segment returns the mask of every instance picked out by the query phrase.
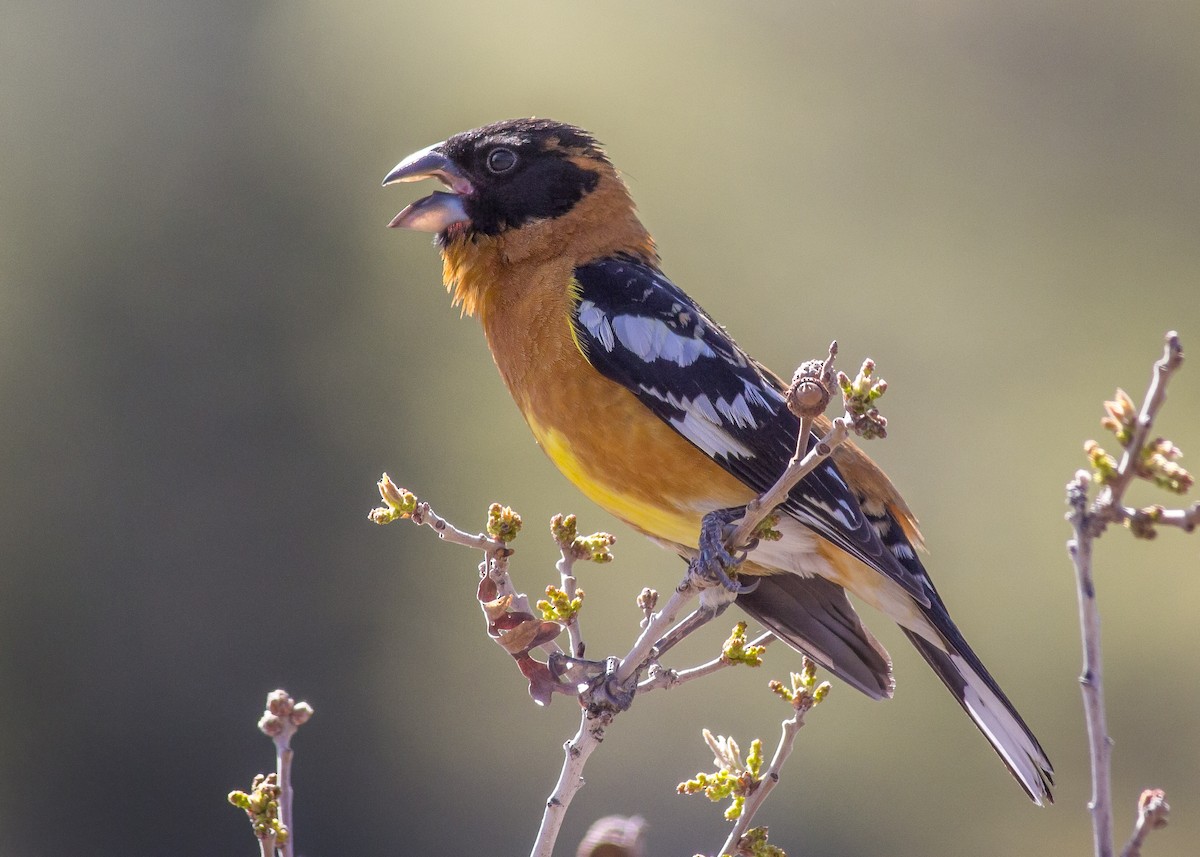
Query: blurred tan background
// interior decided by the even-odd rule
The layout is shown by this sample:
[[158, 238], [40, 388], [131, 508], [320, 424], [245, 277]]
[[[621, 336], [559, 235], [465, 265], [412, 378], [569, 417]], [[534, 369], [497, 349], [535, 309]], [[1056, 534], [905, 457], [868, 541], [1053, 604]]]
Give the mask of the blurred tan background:
[[[877, 615], [867, 618], [897, 658], [897, 699], [876, 705], [841, 685], [811, 720], [762, 822], [791, 854], [1089, 854], [1088, 787], [1072, 574], [1064, 552], [1063, 489], [1116, 384], [1140, 396], [1168, 327], [1200, 356], [1200, 5], [993, 0], [985, 3], [285, 3], [8, 0], [0, 27], [0, 854], [250, 855], [255, 843], [223, 795], [272, 763], [270, 745], [253, 727], [266, 692], [281, 684], [318, 710], [297, 740], [297, 836], [301, 854], [525, 854], [578, 714], [568, 698], [537, 710], [512, 662], [485, 638], [473, 596], [476, 557], [410, 527], [373, 528], [366, 520], [381, 469], [471, 527], [493, 499], [513, 503], [528, 519], [515, 573], [530, 593], [555, 580], [544, 522], [558, 510], [619, 534], [617, 564], [582, 571], [592, 654], [622, 651], [636, 629], [635, 592], [676, 582], [682, 566], [585, 502], [538, 452], [496, 377], [476, 325], [450, 309], [429, 239], [383, 228], [417, 190], [378, 187], [383, 174], [408, 152], [485, 121], [537, 113], [585, 125], [607, 143], [660, 243], [666, 268], [757, 356], [784, 373], [838, 337], [846, 369], [869, 353], [890, 383], [891, 437], [870, 450], [905, 490], [933, 547], [929, 567], [959, 623], [1037, 732], [1059, 770], [1058, 806], [1036, 811], [903, 638]], [[1127, 835], [1139, 789], [1164, 786], [1177, 813], [1149, 847], [1156, 857], [1194, 854], [1200, 834], [1200, 538], [1167, 531], [1152, 545], [1112, 532], [1098, 546], [1119, 834]], [[698, 730], [775, 740], [783, 712], [764, 687], [796, 662], [779, 648], [762, 671], [738, 671], [645, 699], [612, 730], [569, 817], [561, 852], [570, 854], [591, 819], [613, 812], [645, 814], [654, 855], [715, 850], [726, 830], [718, 808], [673, 794], [674, 785], [710, 762]], [[1200, 462], [1200, 360], [1179, 375], [1160, 429]], [[672, 660], [681, 667], [709, 657], [727, 625]]]

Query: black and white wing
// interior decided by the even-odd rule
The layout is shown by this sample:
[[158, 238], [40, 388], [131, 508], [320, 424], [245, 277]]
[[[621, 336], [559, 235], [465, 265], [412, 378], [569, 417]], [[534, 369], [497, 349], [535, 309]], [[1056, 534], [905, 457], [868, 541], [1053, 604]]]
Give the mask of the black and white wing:
[[[574, 335], [584, 356], [597, 371], [631, 391], [652, 412], [724, 468], [759, 494], [771, 486], [784, 470], [794, 451], [799, 420], [785, 407], [782, 381], [754, 361], [688, 296], [655, 268], [631, 257], [617, 255], [575, 269]], [[876, 523], [866, 514], [832, 461], [826, 461], [792, 490], [784, 509], [819, 535], [900, 584], [920, 604], [928, 607], [933, 588], [909, 545], [885, 545]]]

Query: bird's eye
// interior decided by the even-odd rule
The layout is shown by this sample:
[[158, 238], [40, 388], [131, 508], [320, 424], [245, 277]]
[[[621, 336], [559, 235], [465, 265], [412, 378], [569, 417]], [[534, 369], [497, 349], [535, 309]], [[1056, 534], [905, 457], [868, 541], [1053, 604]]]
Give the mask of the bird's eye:
[[517, 155], [510, 149], [500, 147], [492, 150], [487, 156], [486, 165], [489, 171], [495, 174], [502, 174], [508, 172], [514, 168], [517, 162]]

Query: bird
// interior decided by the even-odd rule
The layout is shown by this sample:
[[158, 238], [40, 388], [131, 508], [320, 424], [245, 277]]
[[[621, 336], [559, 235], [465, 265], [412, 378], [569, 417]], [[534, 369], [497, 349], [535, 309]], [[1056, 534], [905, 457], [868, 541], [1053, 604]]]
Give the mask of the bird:
[[[500, 376], [541, 447], [562, 473], [594, 502], [647, 537], [690, 560], [703, 551], [700, 534], [706, 516], [743, 506], [774, 483], [795, 451], [799, 421], [785, 405], [786, 383], [746, 353], [702, 307], [664, 274], [655, 242], [640, 218], [627, 185], [596, 138], [582, 128], [545, 118], [517, 118], [470, 129], [408, 155], [386, 174], [383, 186], [434, 178], [444, 187], [406, 206], [388, 225], [433, 234], [441, 255], [444, 284], [462, 314], [478, 318]], [[764, 541], [736, 568], [738, 580], [754, 580], [737, 594], [736, 604], [779, 638], [872, 699], [891, 698], [895, 688], [891, 656], [861, 621], [847, 592], [894, 620], [1001, 758], [1033, 803], [1052, 804], [1053, 768], [1040, 743], [956, 626], [916, 552], [924, 546], [916, 518], [889, 478], [858, 446], [846, 442], [794, 488], [778, 511], [778, 541]]]

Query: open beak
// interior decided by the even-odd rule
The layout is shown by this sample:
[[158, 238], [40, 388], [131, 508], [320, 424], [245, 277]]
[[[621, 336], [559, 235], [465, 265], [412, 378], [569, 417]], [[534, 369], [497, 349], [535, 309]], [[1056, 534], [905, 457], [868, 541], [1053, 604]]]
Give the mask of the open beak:
[[438, 149], [443, 144], [439, 143], [409, 155], [392, 169], [383, 180], [383, 185], [434, 178], [442, 182], [450, 192], [437, 191], [407, 206], [389, 223], [389, 227], [439, 233], [458, 223], [466, 223], [471, 220], [463, 205], [463, 197], [474, 192], [474, 187], [463, 171]]

